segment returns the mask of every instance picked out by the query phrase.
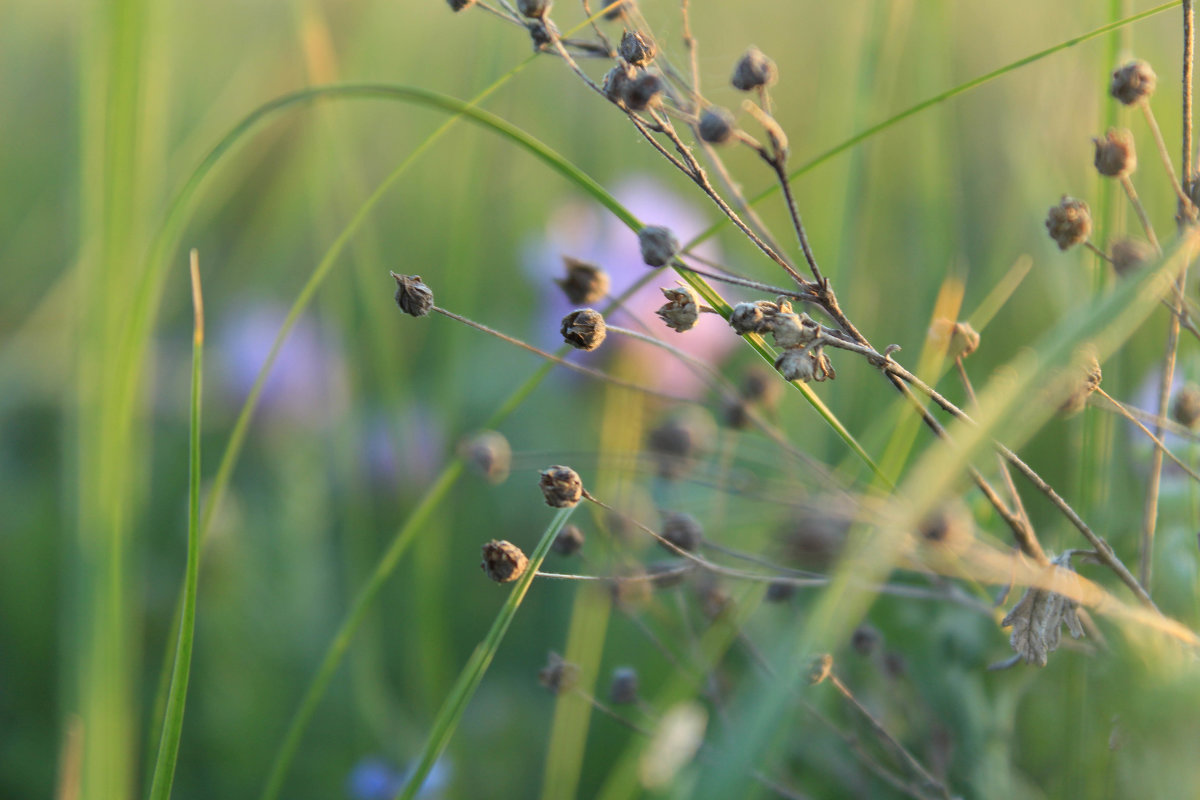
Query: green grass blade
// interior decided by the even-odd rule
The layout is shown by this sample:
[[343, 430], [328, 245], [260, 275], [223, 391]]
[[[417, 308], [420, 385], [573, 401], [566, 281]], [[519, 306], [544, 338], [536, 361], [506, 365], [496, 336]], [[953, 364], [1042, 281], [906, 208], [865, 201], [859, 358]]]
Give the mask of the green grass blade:
[[191, 269], [195, 318], [190, 398], [188, 515], [186, 567], [181, 614], [169, 692], [150, 793], [151, 800], [167, 800], [170, 796], [181, 735], [194, 640], [200, 553], [199, 520], [201, 460], [200, 438], [201, 422], [204, 331], [203, 305], [197, 255], [194, 249], [191, 254]]
[[[909, 118], [1023, 67], [1080, 44], [1105, 35], [1124, 27], [1182, 5], [1182, 0], [1172, 1], [1107, 24], [1095, 29], [1009, 63], [992, 71], [951, 88], [918, 103], [876, 124], [869, 127], [821, 153], [789, 173], [789, 180], [793, 180], [846, 151]], [[726, 218], [715, 223], [688, 242], [686, 247], [691, 248], [715, 235], [730, 223]], [[773, 184], [749, 200], [752, 206], [780, 191], [778, 184]]]
[[480, 684], [535, 576], [559, 531], [573, 512], [574, 507], [559, 510], [547, 528], [529, 560], [528, 568], [513, 588], [485, 637], [475, 649], [453, 688], [440, 709], [420, 758], [407, 780], [405, 787], [399, 795], [400, 800], [412, 800], [418, 793], [434, 764], [447, 745], [469, 701]]

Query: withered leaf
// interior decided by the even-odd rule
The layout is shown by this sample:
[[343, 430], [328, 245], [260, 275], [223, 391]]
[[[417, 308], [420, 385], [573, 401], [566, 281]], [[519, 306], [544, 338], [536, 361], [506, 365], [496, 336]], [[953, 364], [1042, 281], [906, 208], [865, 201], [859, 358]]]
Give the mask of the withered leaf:
[[[1065, 624], [1073, 638], [1079, 638], [1085, 635], [1076, 612], [1075, 603], [1063, 595], [1045, 589], [1030, 586], [1020, 600], [1002, 621], [1002, 626], [1012, 626], [1010, 645], [1028, 663], [1045, 667], [1050, 653], [1055, 651], [1061, 643], [1061, 628]], [[1052, 561], [1045, 574], [1049, 577], [1059, 570], [1073, 573], [1069, 560], [1069, 553], [1065, 553]]]

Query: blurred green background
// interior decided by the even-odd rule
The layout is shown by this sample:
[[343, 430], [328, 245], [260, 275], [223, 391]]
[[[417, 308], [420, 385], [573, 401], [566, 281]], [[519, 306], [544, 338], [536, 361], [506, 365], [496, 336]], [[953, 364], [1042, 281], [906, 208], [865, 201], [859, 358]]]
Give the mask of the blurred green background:
[[[283, 112], [252, 132], [215, 166], [161, 264], [149, 257], [170, 205], [204, 155], [253, 108], [300, 87], [336, 82], [406, 83], [468, 100], [530, 54], [527, 34], [476, 9], [455, 15], [439, 0], [48, 3], [0, 3], [0, 460], [0, 798], [47, 797], [70, 782], [83, 751], [85, 798], [144, 795], [153, 758], [154, 701], [185, 557], [191, 308], [186, 250], [199, 249], [207, 317], [202, 479], [211, 480], [249, 386], [297, 292], [366, 198], [446, 117], [393, 101], [330, 99]], [[531, 157], [475, 125], [460, 124], [419, 158], [356, 232], [292, 334], [256, 415], [204, 554], [192, 680], [174, 793], [179, 798], [256, 796], [298, 700], [358, 587], [456, 449], [539, 364], [533, 357], [438, 317], [413, 321], [395, 311], [387, 269], [423, 275], [442, 306], [536, 343], [554, 342], [545, 284], [529, 261], [553, 250], [564, 207], [590, 201]], [[1175, 9], [1041, 60], [916, 116], [805, 174], [795, 187], [814, 246], [846, 309], [876, 344], [900, 343], [914, 365], [946, 278], [962, 280], [968, 315], [1025, 254], [1033, 258], [1029, 275], [990, 325], [970, 366], [979, 384], [1106, 281], [1092, 256], [1059, 253], [1042, 228], [1046, 209], [1065, 193], [1086, 198], [1098, 212], [1099, 244], [1135, 221], [1092, 171], [1090, 138], [1116, 118], [1105, 91], [1111, 65], [1130, 54], [1150, 59], [1161, 79], [1154, 107], [1173, 154], [1179, 150], [1180, 13]], [[625, 457], [671, 408], [552, 376], [501, 427], [516, 452], [512, 479], [498, 487], [465, 475], [420, 531], [319, 708], [285, 784], [285, 798], [365, 797], [364, 769], [398, 775], [420, 750], [438, 706], [505, 595], [477, 569], [480, 543], [505, 538], [531, 549], [550, 516], [535, 488], [535, 469], [561, 462], [645, 509], [668, 501], [705, 517], [709, 536], [763, 551], [790, 511], [784, 501], [810, 484], [765, 437], [722, 435], [703, 482], [663, 488]], [[1110, 656], [1060, 652], [1045, 670], [983, 671], [1008, 653], [1006, 632], [964, 610], [883, 598], [870, 619], [910, 667], [896, 679], [849, 655], [846, 670], [898, 734], [938, 757], [964, 796], [1047, 797], [1196, 796], [1194, 676], [1171, 673], [1115, 633]], [[758, 1], [693, 5], [703, 89], [713, 102], [738, 107], [727, 74], [749, 43], [775, 58], [781, 77], [773, 95], [797, 166], [890, 115], [981, 74], [1150, 6], [1139, 2]], [[544, 775], [556, 701], [535, 681], [548, 649], [565, 649], [577, 585], [537, 581], [444, 758], [439, 797], [555, 797]], [[641, 142], [625, 120], [551, 57], [541, 56], [483, 105], [548, 144], [609, 188], [650, 180], [707, 223], [717, 211]], [[1085, 418], [1052, 422], [1021, 451], [1130, 558], [1135, 554], [1146, 450], [1092, 409]], [[1197, 623], [1194, 493], [1168, 481], [1160, 532], [1161, 606], [1170, 616]], [[815, 796], [871, 796], [886, 790], [858, 773], [836, 740], [805, 748], [802, 734], [769, 755], [767, 765]], [[866, 366], [847, 364], [817, 392], [874, 455], [883, 452], [896, 396]], [[578, 636], [597, 645], [598, 695], [614, 665], [636, 664], [649, 691], [673, 681], [673, 668], [628, 617], [597, 612]], [[1166, 321], [1159, 314], [1104, 368], [1108, 391], [1129, 400], [1158, 367]], [[595, 714], [581, 756], [578, 796], [592, 797], [634, 734]], [[831, 466], [846, 460], [846, 448], [792, 392], [777, 417], [795, 444]], [[1173, 230], [1174, 198], [1139, 119], [1128, 118], [1144, 150], [1136, 185], [1164, 238]], [[666, 55], [684, 63], [677, 3], [641, 3]], [[727, 264], [776, 284], [783, 276], [728, 231], [719, 240]], [[809, 600], [763, 609], [747, 624], [751, 639], [783, 636]], [[731, 152], [727, 163], [751, 195], [771, 183], [749, 153]], [[1053, 550], [1077, 543], [1045, 503], [1028, 501]], [[684, 650], [675, 600], [664, 598], [644, 616]], [[761, 474], [781, 482], [768, 501], [724, 490]], [[780, 240], [791, 241], [775, 198], [760, 209]], [[554, 16], [564, 30], [583, 18], [577, 6], [560, 0]], [[738, 348], [720, 366], [735, 378], [754, 356]], [[599, 541], [601, 521], [583, 508], [574, 519]], [[754, 673], [744, 656], [729, 667], [739, 681]], [[1190, 340], [1180, 370], [1197, 372]], [[159, 301], [150, 271], [166, 269]], [[560, 558], [548, 569], [590, 571]], [[1087, 424], [1101, 444], [1083, 450]], [[1122, 749], [1109, 748], [1118, 716]]]

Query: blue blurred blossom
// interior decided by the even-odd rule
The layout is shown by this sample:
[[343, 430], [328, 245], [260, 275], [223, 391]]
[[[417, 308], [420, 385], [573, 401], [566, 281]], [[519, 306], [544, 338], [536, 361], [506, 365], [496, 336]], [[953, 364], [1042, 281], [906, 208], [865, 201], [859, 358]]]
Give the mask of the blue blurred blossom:
[[424, 405], [410, 404], [391, 412], [371, 415], [364, 424], [364, 457], [367, 470], [374, 484], [382, 488], [393, 489], [398, 486], [413, 487], [419, 490], [431, 483], [444, 464], [447, 450], [445, 431], [439, 419]]
[[[527, 245], [525, 263], [528, 276], [543, 292], [538, 339], [544, 346], [555, 347], [562, 341], [558, 333], [561, 318], [573, 308], [553, 281], [564, 274], [563, 254], [603, 267], [611, 276], [611, 295], [619, 294], [652, 269], [643, 263], [636, 233], [592, 202], [572, 201], [563, 204], [549, 220], [543, 239]], [[738, 343], [738, 338], [717, 315], [703, 314], [695, 328], [681, 335], [667, 329], [653, 312], [665, 302], [660, 289], [675, 286], [678, 276], [668, 268], [662, 268], [656, 277], [630, 299], [627, 307], [657, 336], [670, 344], [714, 364]], [[692, 206], [656, 183], [640, 176], [620, 181], [612, 194], [644, 223], [669, 227], [682, 243], [704, 230], [709, 221]], [[702, 392], [704, 384], [692, 371], [657, 347], [613, 335], [596, 353], [575, 353], [580, 362], [594, 362], [615, 347], [644, 364], [640, 381], [672, 393], [694, 396]], [[708, 241], [695, 251], [702, 257], [720, 262], [720, 250]], [[609, 320], [614, 324], [638, 330], [645, 330], [626, 315], [618, 313]]]
[[[383, 759], [376, 757], [367, 757], [358, 762], [349, 774], [346, 785], [347, 793], [352, 800], [392, 800], [404, 786], [406, 772], [402, 772]], [[436, 761], [417, 795], [422, 800], [433, 800], [441, 795], [450, 781], [451, 769], [445, 758]]]
[[[260, 415], [275, 423], [280, 420], [303, 425], [327, 424], [344, 413], [347, 406], [347, 384], [346, 367], [340, 343], [325, 330], [303, 316], [290, 332], [266, 381], [260, 403]], [[240, 406], [250, 391], [287, 313], [282, 308], [266, 304], [247, 307], [234, 312], [215, 329], [212, 358], [219, 390], [231, 406]]]

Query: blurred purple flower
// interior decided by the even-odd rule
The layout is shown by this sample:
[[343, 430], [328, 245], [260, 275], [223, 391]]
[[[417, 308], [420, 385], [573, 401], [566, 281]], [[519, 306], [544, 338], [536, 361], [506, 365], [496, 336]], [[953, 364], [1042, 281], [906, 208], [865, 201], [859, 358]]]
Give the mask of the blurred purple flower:
[[[543, 291], [537, 338], [546, 347], [557, 347], [562, 341], [558, 333], [561, 318], [573, 308], [553, 280], [564, 275], [562, 256], [567, 255], [600, 266], [611, 275], [611, 295], [618, 295], [651, 270], [642, 260], [637, 235], [617, 219], [591, 203], [572, 201], [563, 204], [549, 220], [543, 239], [528, 244], [524, 261], [529, 278]], [[675, 286], [679, 276], [665, 267], [627, 302], [627, 308], [638, 318], [635, 322], [625, 312], [611, 316], [611, 323], [641, 331], [646, 324], [652, 334], [692, 355], [715, 364], [737, 344], [738, 338], [717, 315], [703, 314], [695, 328], [681, 335], [667, 329], [654, 313], [665, 301], [660, 289]], [[645, 224], [667, 226], [682, 243], [704, 230], [708, 222], [695, 208], [654, 182], [638, 176], [620, 182], [612, 194]], [[643, 366], [641, 382], [672, 393], [695, 396], [703, 390], [704, 382], [691, 369], [659, 348], [614, 335], [595, 354], [577, 353], [573, 356], [582, 362], [595, 361], [616, 346]], [[720, 251], [710, 240], [695, 250], [703, 258], [720, 261]]]
[[418, 404], [410, 404], [389, 415], [372, 414], [365, 423], [364, 437], [365, 443], [364, 456], [367, 471], [374, 484], [393, 491], [397, 486], [410, 487], [422, 492], [443, 466], [447, 450], [445, 433], [439, 419], [427, 408]]
[[[403, 773], [383, 759], [376, 757], [368, 757], [361, 760], [352, 770], [347, 779], [347, 793], [354, 800], [392, 800], [403, 788], [407, 773]], [[417, 795], [422, 800], [430, 800], [441, 795], [449, 782], [452, 770], [445, 759], [439, 759], [434, 764]]]
[[[294, 424], [307, 425], [327, 423], [339, 417], [347, 408], [347, 386], [346, 369], [340, 345], [331, 335], [303, 316], [291, 330], [265, 383], [260, 403], [262, 415], [274, 421], [283, 420]], [[273, 305], [258, 305], [235, 311], [226, 322], [216, 327], [213, 356], [220, 391], [231, 405], [240, 405], [248, 395], [287, 313]]]

